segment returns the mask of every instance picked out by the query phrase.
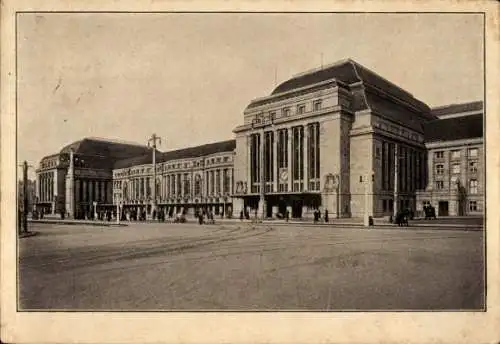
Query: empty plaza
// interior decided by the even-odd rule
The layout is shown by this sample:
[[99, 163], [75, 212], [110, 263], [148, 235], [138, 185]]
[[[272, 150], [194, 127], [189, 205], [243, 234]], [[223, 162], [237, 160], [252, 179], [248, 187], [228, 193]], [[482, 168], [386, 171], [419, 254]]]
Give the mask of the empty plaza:
[[258, 224], [233, 222], [213, 225], [182, 224], [132, 223], [126, 227], [32, 223], [29, 228], [39, 235], [19, 240], [19, 307], [23, 310], [160, 310], [375, 310], [482, 309], [484, 305], [484, 257], [483, 246], [484, 232], [479, 227], [471, 229], [418, 227], [401, 228], [393, 227], [366, 229], [354, 226], [308, 226], [296, 224]]

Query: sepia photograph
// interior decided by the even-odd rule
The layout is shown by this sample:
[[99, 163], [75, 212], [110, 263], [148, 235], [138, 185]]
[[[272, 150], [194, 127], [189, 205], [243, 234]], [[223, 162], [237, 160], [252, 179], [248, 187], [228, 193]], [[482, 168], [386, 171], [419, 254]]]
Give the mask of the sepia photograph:
[[15, 181], [15, 242], [15, 305], [17, 314], [60, 314], [71, 317], [86, 313], [225, 313], [347, 314], [387, 312], [482, 313], [487, 312], [487, 231], [486, 214], [497, 210], [485, 206], [492, 190], [487, 179], [486, 134], [488, 121], [486, 111], [485, 13], [478, 12], [230, 12], [224, 11], [104, 12], [24, 11], [15, 13]]

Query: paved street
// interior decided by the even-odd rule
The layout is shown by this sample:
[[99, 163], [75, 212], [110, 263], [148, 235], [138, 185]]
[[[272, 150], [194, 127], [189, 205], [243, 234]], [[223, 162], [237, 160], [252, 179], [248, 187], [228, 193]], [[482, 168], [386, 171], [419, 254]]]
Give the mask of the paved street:
[[38, 236], [20, 239], [20, 308], [27, 309], [134, 310], [275, 310], [478, 309], [483, 307], [483, 232], [447, 229], [411, 228], [379, 228], [375, 229], [278, 225], [227, 224], [217, 225], [134, 223], [126, 227], [106, 227], [78, 225], [32, 224], [30, 230], [37, 231]]

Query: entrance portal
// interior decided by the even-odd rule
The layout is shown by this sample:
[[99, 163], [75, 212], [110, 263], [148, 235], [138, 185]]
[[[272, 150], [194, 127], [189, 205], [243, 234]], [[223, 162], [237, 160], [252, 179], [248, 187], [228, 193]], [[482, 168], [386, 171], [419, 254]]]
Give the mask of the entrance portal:
[[438, 206], [438, 216], [448, 216], [449, 214], [449, 205], [448, 201], [439, 201]]
[[294, 199], [292, 202], [292, 218], [301, 218], [302, 216], [302, 208], [303, 204], [302, 200], [298, 199]]

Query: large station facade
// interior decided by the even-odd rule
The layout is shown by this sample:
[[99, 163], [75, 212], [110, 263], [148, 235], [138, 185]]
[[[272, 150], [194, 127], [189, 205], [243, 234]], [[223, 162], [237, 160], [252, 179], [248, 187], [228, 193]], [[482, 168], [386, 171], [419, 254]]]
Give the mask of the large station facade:
[[167, 152], [156, 151], [155, 167], [152, 162], [152, 150], [144, 146], [88, 138], [65, 147], [58, 153], [42, 159], [37, 175], [37, 206], [53, 213], [63, 211], [70, 217], [84, 217], [99, 208], [141, 209], [152, 215], [154, 209], [170, 216], [178, 213], [193, 214], [202, 209], [224, 217], [231, 217], [242, 212], [266, 218], [281, 217], [287, 212], [293, 218], [310, 218], [315, 209], [326, 210], [334, 217], [389, 216], [399, 209], [406, 208], [419, 212], [426, 203], [435, 205], [440, 216], [478, 214], [484, 211], [483, 107], [481, 102], [445, 106], [432, 109], [406, 91], [352, 60], [348, 59], [323, 68], [300, 74], [280, 84], [268, 95], [251, 101], [243, 112], [242, 124], [233, 130], [236, 139]]

